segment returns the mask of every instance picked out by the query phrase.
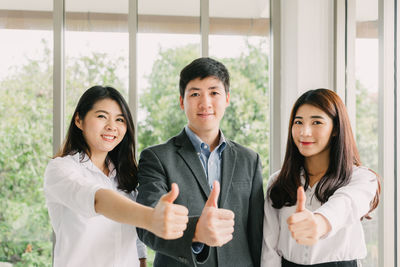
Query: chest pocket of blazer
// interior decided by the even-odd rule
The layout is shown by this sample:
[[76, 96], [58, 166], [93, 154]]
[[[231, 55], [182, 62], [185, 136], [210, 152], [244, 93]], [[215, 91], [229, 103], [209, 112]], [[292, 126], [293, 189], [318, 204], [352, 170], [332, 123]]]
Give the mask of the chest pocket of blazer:
[[232, 189], [245, 189], [250, 190], [251, 183], [249, 182], [251, 181], [242, 180], [244, 181], [232, 181]]
[[251, 191], [251, 182], [249, 181], [232, 181], [231, 188], [230, 200], [231, 200], [233, 205], [236, 206], [243, 207], [248, 201], [250, 197]]

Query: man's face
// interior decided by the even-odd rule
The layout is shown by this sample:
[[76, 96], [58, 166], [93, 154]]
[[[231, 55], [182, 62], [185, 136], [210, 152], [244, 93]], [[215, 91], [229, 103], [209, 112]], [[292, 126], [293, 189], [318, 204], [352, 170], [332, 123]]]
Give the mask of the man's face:
[[186, 116], [188, 120], [188, 125], [190, 129], [200, 137], [205, 134], [214, 133], [218, 133], [220, 122], [224, 114], [226, 108], [229, 104], [229, 93], [226, 93], [223, 83], [217, 78], [212, 76], [203, 79], [197, 78], [189, 82], [186, 87], [184, 98], [180, 97], [180, 108], [185, 111]]

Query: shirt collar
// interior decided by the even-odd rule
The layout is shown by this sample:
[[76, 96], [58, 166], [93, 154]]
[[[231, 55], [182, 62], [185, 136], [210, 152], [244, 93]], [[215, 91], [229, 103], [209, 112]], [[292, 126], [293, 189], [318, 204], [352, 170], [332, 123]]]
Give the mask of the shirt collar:
[[[185, 127], [185, 131], [187, 135], [192, 143], [197, 153], [201, 153], [202, 151], [202, 145], [207, 145], [208, 148], [208, 144], [207, 144], [204, 142], [186, 125]], [[219, 130], [220, 136], [219, 142], [217, 147], [216, 148], [219, 154], [221, 155], [226, 146], [226, 140], [221, 130]]]
[[[75, 156], [77, 161], [88, 169], [94, 172], [96, 172], [106, 175], [92, 162], [87, 154], [83, 152], [79, 152], [74, 155]], [[108, 161], [109, 174], [108, 177], [112, 179], [115, 178], [116, 174], [116, 170], [114, 164], [110, 161]]]

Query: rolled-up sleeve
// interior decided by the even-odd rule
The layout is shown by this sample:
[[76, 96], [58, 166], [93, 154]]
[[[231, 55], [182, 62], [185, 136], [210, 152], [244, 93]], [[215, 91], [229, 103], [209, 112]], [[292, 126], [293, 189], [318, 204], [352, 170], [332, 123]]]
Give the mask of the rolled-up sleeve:
[[145, 244], [138, 238], [136, 243], [137, 247], [138, 258], [141, 259], [143, 258], [147, 258], [147, 248]]
[[95, 210], [95, 206], [94, 204], [96, 191], [102, 188], [106, 188], [106, 186], [86, 179], [80, 170], [80, 166], [73, 161], [67, 158], [55, 158], [50, 161], [46, 169], [44, 177], [44, 190], [47, 199], [47, 203], [52, 203], [64, 205], [78, 214], [87, 217], [92, 217], [98, 215]]

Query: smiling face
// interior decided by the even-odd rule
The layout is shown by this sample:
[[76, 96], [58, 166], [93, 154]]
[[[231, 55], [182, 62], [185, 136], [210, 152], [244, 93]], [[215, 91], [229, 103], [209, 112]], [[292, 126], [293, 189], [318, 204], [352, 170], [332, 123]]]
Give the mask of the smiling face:
[[188, 120], [188, 127], [201, 138], [205, 135], [214, 134], [218, 134], [220, 122], [224, 114], [226, 108], [229, 104], [229, 93], [226, 93], [223, 83], [215, 77], [211, 76], [203, 79], [197, 78], [189, 82], [186, 87], [184, 97], [180, 96], [180, 103], [181, 109], [185, 111], [186, 116]]
[[333, 121], [324, 111], [314, 106], [307, 104], [305, 104], [299, 107], [295, 116], [292, 128], [292, 134], [293, 140], [301, 154], [307, 158], [318, 156], [329, 157], [330, 142], [333, 126]]
[[111, 99], [103, 99], [96, 102], [91, 110], [86, 115], [83, 119], [80, 119], [78, 115], [75, 118], [75, 123], [78, 128], [82, 130], [83, 135], [87, 143], [91, 153], [91, 157], [106, 157], [108, 152], [113, 150], [122, 140], [127, 130], [126, 122], [120, 107], [117, 102]]

